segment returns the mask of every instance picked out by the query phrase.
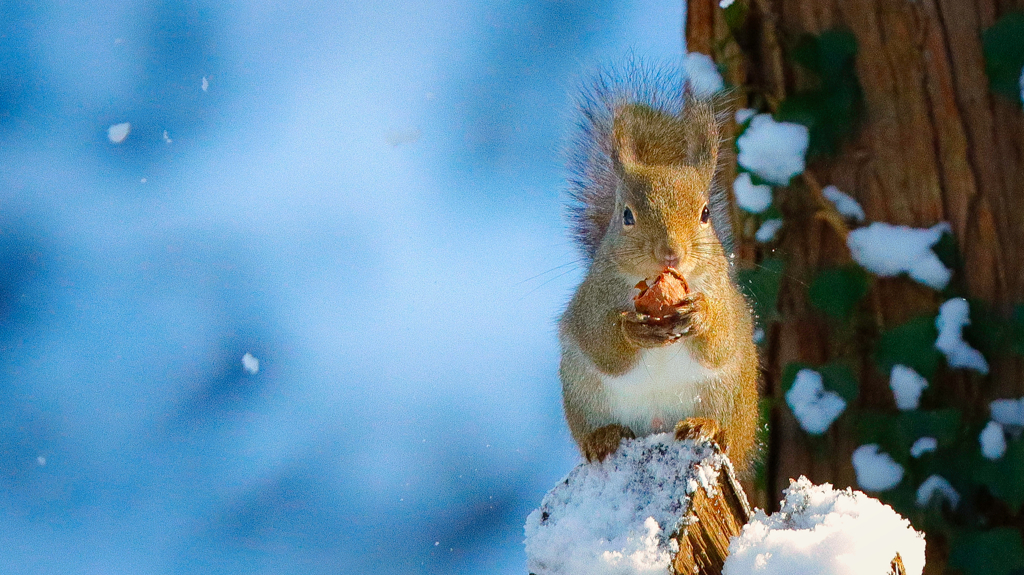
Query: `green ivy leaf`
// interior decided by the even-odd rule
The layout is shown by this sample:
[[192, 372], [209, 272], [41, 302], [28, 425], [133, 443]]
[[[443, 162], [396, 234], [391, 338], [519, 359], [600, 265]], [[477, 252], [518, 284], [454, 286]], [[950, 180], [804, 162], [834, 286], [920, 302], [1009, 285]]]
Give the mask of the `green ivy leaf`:
[[1024, 546], [1022, 546], [1020, 530], [1012, 528], [997, 528], [985, 531], [958, 532], [952, 537], [949, 559], [949, 566], [955, 569], [959, 569], [966, 575], [1009, 575], [1014, 570], [1024, 567]]
[[785, 265], [785, 261], [779, 258], [765, 258], [757, 268], [740, 270], [737, 273], [737, 280], [741, 288], [751, 302], [760, 325], [764, 326], [778, 319], [777, 305], [781, 279]]
[[856, 423], [857, 438], [861, 444], [878, 444], [883, 451], [896, 458], [909, 451], [897, 439], [895, 431], [895, 417], [890, 413], [878, 411], [866, 411], [859, 412]]
[[1014, 307], [1009, 326], [1010, 334], [1010, 346], [1012, 351], [1019, 355], [1024, 355], [1024, 304], [1019, 304]]
[[960, 410], [952, 408], [929, 411], [919, 410], [902, 412], [897, 416], [896, 427], [896, 433], [908, 450], [919, 437], [935, 437], [940, 447], [949, 446], [956, 442], [961, 422]]
[[856, 401], [859, 395], [859, 384], [856, 376], [851, 368], [844, 364], [836, 362], [832, 362], [821, 366], [815, 369], [823, 376], [823, 386], [826, 390], [834, 392], [845, 400], [849, 405]]
[[943, 410], [925, 411], [919, 410], [904, 412], [895, 415], [889, 412], [865, 410], [860, 412], [857, 418], [857, 432], [859, 441], [863, 444], [876, 443], [897, 461], [905, 465], [911, 459], [910, 448], [920, 437], [936, 437], [940, 448], [952, 446], [957, 442], [960, 425], [960, 412], [955, 409], [941, 409]]
[[969, 301], [970, 307], [970, 324], [964, 327], [963, 334], [965, 340], [987, 357], [999, 354], [1006, 350], [1008, 346], [1012, 345], [1013, 335], [1013, 326], [1005, 321], [990, 307], [984, 301], [972, 299]]
[[802, 35], [793, 50], [792, 57], [797, 63], [824, 78], [833, 78], [844, 75], [857, 53], [857, 43], [855, 35], [848, 30], [834, 29], [825, 32], [818, 36], [807, 34]]
[[1000, 458], [994, 461], [989, 460], [980, 455], [980, 447], [978, 451], [974, 476], [977, 481], [988, 488], [992, 495], [1006, 503], [1015, 514], [1024, 504], [1024, 439], [1009, 440], [1006, 453]]
[[848, 319], [858, 303], [868, 292], [869, 280], [867, 273], [859, 266], [851, 264], [844, 266], [823, 269], [812, 281], [809, 291], [809, 297], [812, 305], [834, 319], [843, 320]]
[[736, 36], [744, 25], [748, 12], [748, 6], [746, 2], [734, 2], [724, 9], [724, 14], [726, 23], [732, 34]]
[[863, 107], [863, 94], [856, 76], [855, 61], [857, 50], [856, 38], [849, 30], [829, 30], [818, 36], [803, 35], [790, 54], [794, 60], [817, 77], [818, 87], [796, 92], [787, 97], [780, 105], [776, 115], [777, 120], [803, 124], [808, 127], [810, 134], [808, 157], [835, 154], [844, 140], [854, 133], [861, 118]]
[[982, 37], [986, 71], [992, 91], [1006, 96], [1019, 104], [1021, 100], [1021, 89], [1019, 81], [1024, 63], [1024, 12], [1008, 13], [993, 26], [984, 32]]
[[875, 353], [875, 360], [879, 369], [888, 376], [893, 366], [899, 364], [910, 367], [932, 382], [939, 362], [940, 353], [934, 346], [938, 333], [932, 316], [923, 316], [911, 320], [881, 334], [877, 343]]

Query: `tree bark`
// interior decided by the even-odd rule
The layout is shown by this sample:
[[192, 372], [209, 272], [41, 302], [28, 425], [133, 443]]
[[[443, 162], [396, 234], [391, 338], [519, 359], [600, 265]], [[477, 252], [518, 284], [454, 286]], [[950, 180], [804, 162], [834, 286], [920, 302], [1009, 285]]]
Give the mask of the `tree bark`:
[[[852, 431], [841, 424], [826, 435], [827, 453], [815, 455], [782, 396], [778, 381], [783, 366], [794, 361], [820, 364], [843, 353], [828, 324], [806, 303], [806, 284], [813, 271], [825, 265], [849, 261], [843, 229], [803, 208], [819, 200], [821, 185], [833, 184], [860, 201], [870, 220], [925, 228], [943, 220], [950, 223], [963, 257], [967, 292], [991, 304], [997, 313], [1008, 314], [1012, 305], [1024, 302], [1024, 117], [1020, 106], [990, 91], [982, 51], [982, 33], [1009, 11], [1024, 9], [1024, 0], [743, 0], [749, 9], [742, 48], [733, 40], [718, 0], [689, 0], [685, 31], [688, 50], [710, 54], [725, 70], [725, 80], [736, 87], [737, 105], [744, 106], [748, 93], [759, 92], [772, 107], [809, 81], [784, 53], [798, 35], [842, 28], [852, 31], [858, 43], [856, 70], [864, 94], [865, 117], [856, 135], [835, 158], [810, 163], [802, 180], [775, 195], [788, 221], [779, 249], [788, 260], [779, 300], [780, 321], [772, 329], [767, 349], [765, 394], [774, 398], [767, 502], [774, 502], [789, 478], [805, 474], [814, 482], [857, 487], [849, 455], [857, 445]], [[991, 398], [1024, 396], [1021, 359], [1003, 357], [993, 362], [990, 379], [980, 386], [977, 376], [952, 374], [936, 384], [943, 394], [951, 394], [967, 412], [986, 415]], [[868, 297], [878, 331], [891, 328], [915, 316], [935, 312], [939, 295], [906, 279], [876, 280]], [[860, 352], [861, 407], [895, 410], [887, 374], [879, 374], [866, 350]], [[753, 261], [758, 251], [747, 230], [737, 229], [738, 257]], [[722, 180], [727, 188], [733, 174], [726, 173]]]

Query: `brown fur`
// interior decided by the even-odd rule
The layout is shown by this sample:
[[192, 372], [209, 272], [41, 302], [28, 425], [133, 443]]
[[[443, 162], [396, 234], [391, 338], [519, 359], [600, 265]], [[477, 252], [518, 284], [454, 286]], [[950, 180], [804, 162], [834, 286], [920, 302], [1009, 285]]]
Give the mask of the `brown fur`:
[[[695, 407], [695, 416], [714, 419], [723, 431], [727, 450], [737, 469], [746, 470], [754, 447], [758, 415], [757, 402], [758, 368], [757, 351], [752, 339], [753, 324], [747, 302], [732, 281], [726, 252], [710, 223], [701, 221], [702, 210], [713, 200], [710, 191], [717, 163], [718, 127], [709, 103], [688, 100], [682, 114], [675, 114], [637, 102], [623, 103], [612, 110], [611, 155], [617, 180], [613, 206], [593, 207], [592, 212], [612, 215], [593, 253], [593, 262], [560, 321], [562, 360], [560, 371], [566, 417], [573, 435], [587, 459], [602, 459], [634, 431], [613, 420], [602, 389], [602, 376], [618, 376], [637, 366], [642, 350], [682, 342], [699, 363], [718, 375], [700, 392], [701, 401]], [[637, 278], [657, 276], [665, 266], [659, 255], [674, 253], [680, 260], [676, 266], [694, 290], [677, 308], [674, 315], [656, 322], [635, 312], [630, 296]], [[635, 225], [623, 226], [622, 214], [627, 207], [635, 217]]]

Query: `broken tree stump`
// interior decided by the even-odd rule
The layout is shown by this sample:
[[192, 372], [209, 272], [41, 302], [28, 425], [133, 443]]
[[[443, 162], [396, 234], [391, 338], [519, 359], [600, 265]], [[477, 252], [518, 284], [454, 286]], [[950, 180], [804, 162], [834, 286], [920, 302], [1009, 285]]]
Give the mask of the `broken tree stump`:
[[750, 516], [750, 508], [728, 460], [712, 440], [675, 440], [672, 434], [661, 434], [622, 442], [619, 449], [602, 463], [581, 463], [545, 497], [540, 507], [530, 514], [526, 524], [528, 568], [535, 575], [577, 575], [581, 573], [602, 573], [626, 574], [661, 568], [667, 573], [721, 573], [731, 537], [739, 532]]

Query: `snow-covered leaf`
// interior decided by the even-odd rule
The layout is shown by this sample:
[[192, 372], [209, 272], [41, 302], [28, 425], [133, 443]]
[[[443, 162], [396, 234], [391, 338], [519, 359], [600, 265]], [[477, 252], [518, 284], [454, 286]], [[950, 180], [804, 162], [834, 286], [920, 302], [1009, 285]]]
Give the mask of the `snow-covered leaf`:
[[925, 316], [913, 319], [881, 334], [878, 340], [875, 352], [875, 361], [882, 373], [889, 374], [895, 365], [900, 364], [908, 366], [929, 380], [934, 377], [940, 355], [939, 351], [934, 347], [938, 334], [933, 318]]

